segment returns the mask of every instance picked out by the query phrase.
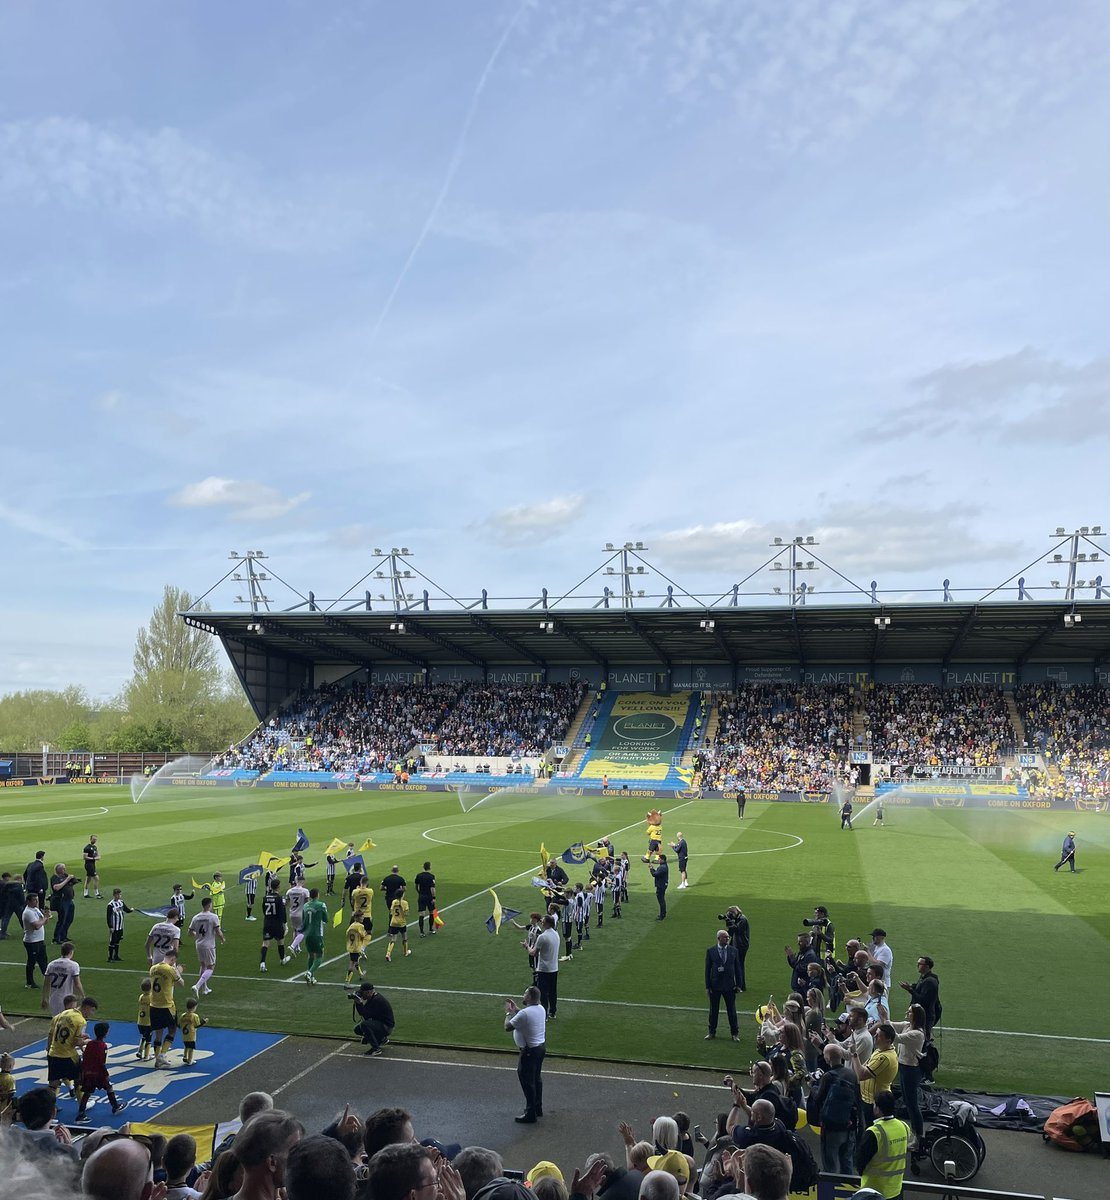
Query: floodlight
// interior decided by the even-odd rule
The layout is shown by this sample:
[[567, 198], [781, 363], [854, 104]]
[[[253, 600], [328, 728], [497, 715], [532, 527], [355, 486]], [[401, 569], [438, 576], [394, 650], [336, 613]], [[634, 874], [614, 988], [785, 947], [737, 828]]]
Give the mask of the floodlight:
[[552, 621], [541, 621], [539, 625], [540, 631], [545, 633], [550, 634], [555, 632], [555, 623]]
[[710, 619], [700, 621], [700, 628], [705, 632], [710, 633], [715, 630], [715, 620]]
[[402, 547], [401, 554], [405, 555], [409, 555], [413, 552], [407, 547]]
[[884, 631], [889, 628], [891, 624], [891, 620], [890, 616], [883, 615], [881, 616], [876, 616], [873, 622], [874, 624], [880, 632]]
[[1082, 619], [1082, 615], [1077, 612], [1065, 613], [1063, 619], [1065, 628], [1071, 628], [1081, 623]]
[[782, 545], [783, 543], [781, 537], [774, 537], [774, 545]]
[[634, 547], [638, 550], [642, 550], [645, 549], [643, 541], [637, 541]]
[[1101, 536], [1103, 531], [1101, 525], [1094, 525], [1091, 530], [1092, 535]]
[[777, 587], [773, 587], [773, 593], [777, 595], [781, 595], [781, 588], [776, 586]]
[[605, 549], [608, 551], [614, 550], [614, 544], [608, 541], [605, 545]]
[[402, 622], [394, 622], [390, 624], [390, 631], [394, 633], [401, 634], [405, 633], [405, 624]]
[[1058, 526], [1055, 531], [1055, 536], [1064, 536], [1066, 532], [1063, 527]]
[[1090, 531], [1088, 526], [1081, 526], [1079, 532], [1083, 535], [1087, 535]]
[[807, 536], [806, 543], [810, 545], [815, 544], [815, 538], [812, 536]]
[[379, 548], [375, 547], [372, 551], [374, 555], [382, 555], [383, 551]]

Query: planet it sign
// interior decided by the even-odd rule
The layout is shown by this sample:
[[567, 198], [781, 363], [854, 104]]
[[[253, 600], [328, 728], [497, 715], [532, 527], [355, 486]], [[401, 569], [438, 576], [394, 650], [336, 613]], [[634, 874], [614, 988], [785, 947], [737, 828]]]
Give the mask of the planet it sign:
[[615, 735], [625, 740], [634, 741], [654, 741], [667, 737], [677, 729], [677, 722], [671, 717], [665, 714], [654, 712], [644, 712], [621, 717], [614, 722], [612, 727]]

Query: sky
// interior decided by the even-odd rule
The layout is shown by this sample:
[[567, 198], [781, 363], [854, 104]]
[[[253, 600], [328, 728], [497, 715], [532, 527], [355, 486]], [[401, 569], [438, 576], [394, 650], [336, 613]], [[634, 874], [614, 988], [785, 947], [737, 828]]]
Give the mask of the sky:
[[[75, 684], [111, 697], [129, 677], [134, 639], [167, 582], [203, 594], [229, 569], [228, 551], [265, 550], [269, 567], [298, 592], [337, 598], [374, 564], [373, 547], [409, 546], [414, 566], [455, 597], [559, 595], [604, 562], [606, 542], [643, 541], [647, 560], [690, 592], [721, 594], [769, 559], [773, 537], [813, 536], [819, 558], [865, 588], [874, 578], [887, 598], [928, 599], [947, 577], [962, 598], [988, 590], [1051, 549], [1054, 528], [1110, 523], [1106, 449], [1110, 430], [1110, 25], [1098, 0], [439, 0], [408, 3], [278, 0], [180, 5], [60, 3], [0, 6], [0, 370], [5, 432], [0, 487], [4, 622], [0, 623], [0, 692]], [[821, 569], [807, 576], [819, 602], [847, 585]], [[241, 588], [229, 580], [209, 595], [214, 608], [232, 610]], [[770, 592], [770, 573], [756, 574], [744, 591]], [[275, 608], [298, 599], [274, 580]]]

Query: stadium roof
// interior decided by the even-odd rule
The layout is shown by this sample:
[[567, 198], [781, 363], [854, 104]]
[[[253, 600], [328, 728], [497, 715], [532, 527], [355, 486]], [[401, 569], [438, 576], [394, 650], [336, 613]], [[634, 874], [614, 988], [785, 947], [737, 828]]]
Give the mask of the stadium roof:
[[536, 669], [567, 664], [654, 664], [664, 668], [675, 663], [784, 664], [967, 663], [1088, 662], [1099, 667], [1110, 658], [1110, 606], [1106, 602], [1019, 602], [902, 604], [892, 605], [625, 608], [422, 611], [385, 612], [300, 610], [283, 612], [183, 613], [184, 621], [220, 636], [229, 653], [246, 648], [293, 662], [381, 667], [403, 665], [421, 669], [468, 664], [482, 669], [495, 664], [530, 665]]

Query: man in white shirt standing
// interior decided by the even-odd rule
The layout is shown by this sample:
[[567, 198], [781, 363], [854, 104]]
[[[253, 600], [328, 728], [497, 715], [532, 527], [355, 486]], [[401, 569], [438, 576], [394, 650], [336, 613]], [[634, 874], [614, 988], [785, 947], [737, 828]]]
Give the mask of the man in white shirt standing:
[[875, 928], [872, 933], [873, 941], [869, 949], [871, 961], [880, 964], [883, 970], [883, 981], [888, 994], [891, 988], [891, 978], [893, 957], [891, 949], [886, 943], [887, 932], [881, 928]]
[[288, 888], [286, 895], [286, 908], [289, 924], [294, 934], [290, 947], [290, 956], [300, 953], [304, 941], [303, 922], [303, 910], [310, 898], [308, 889], [299, 881]]
[[534, 985], [526, 990], [522, 998], [523, 1008], [510, 999], [505, 1000], [505, 1029], [513, 1034], [514, 1041], [519, 1051], [518, 1076], [525, 1100], [525, 1111], [514, 1118], [516, 1123], [533, 1124], [543, 1115], [541, 1070], [546, 1051], [546, 1014], [540, 1002], [540, 989]]
[[547, 1016], [552, 1020], [556, 1019], [557, 1011], [557, 989], [560, 940], [556, 927], [556, 918], [549, 913], [543, 918], [542, 929], [534, 944], [529, 950], [535, 970], [535, 981]]
[[56, 1016], [63, 1010], [65, 997], [71, 994], [81, 999], [85, 996], [80, 977], [80, 967], [73, 957], [75, 948], [73, 943], [67, 941], [61, 946], [60, 957], [49, 964], [44, 975], [42, 990], [41, 1009], [49, 1009], [52, 1016]]

